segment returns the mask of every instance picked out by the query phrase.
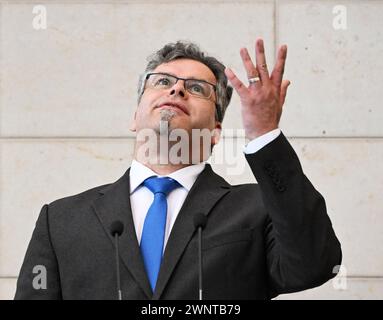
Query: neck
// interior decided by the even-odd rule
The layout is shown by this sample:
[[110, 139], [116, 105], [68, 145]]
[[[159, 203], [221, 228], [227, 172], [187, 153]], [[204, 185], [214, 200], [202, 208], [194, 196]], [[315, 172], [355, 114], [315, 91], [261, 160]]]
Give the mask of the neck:
[[156, 173], [160, 175], [167, 175], [178, 170], [194, 164], [197, 164], [205, 161], [210, 157], [212, 149], [211, 140], [199, 137], [199, 144], [195, 144], [191, 141], [187, 140], [174, 141], [170, 141], [168, 135], [156, 135], [147, 140], [139, 139], [135, 141], [134, 159], [149, 168]]
[[148, 162], [142, 162], [135, 158], [135, 160], [141, 163], [159, 175], [168, 175], [178, 170], [191, 165], [192, 164], [181, 164], [177, 165], [171, 164], [155, 164]]
[[[151, 152], [150, 148], [141, 148], [141, 143], [136, 141], [134, 156], [135, 160], [149, 168], [156, 173], [160, 175], [167, 175], [185, 167], [205, 161], [204, 157], [199, 153], [197, 153], [195, 159], [193, 157], [193, 150], [189, 150], [186, 154], [185, 158], [178, 157], [174, 157], [174, 153], [170, 153], [171, 145], [169, 149], [157, 150], [157, 148], [151, 148], [158, 151], [156, 152]], [[171, 144], [175, 144], [172, 141]]]

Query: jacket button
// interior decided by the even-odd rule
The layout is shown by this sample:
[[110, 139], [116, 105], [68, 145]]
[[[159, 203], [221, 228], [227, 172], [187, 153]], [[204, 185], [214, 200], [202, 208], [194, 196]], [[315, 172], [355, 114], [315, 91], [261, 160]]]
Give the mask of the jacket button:
[[276, 175], [275, 175], [272, 180], [274, 183], [274, 184], [279, 185], [280, 185], [281, 181], [280, 177]]
[[267, 171], [268, 175], [272, 177], [276, 177], [278, 175], [276, 171], [274, 170], [269, 170], [271, 171]]
[[275, 165], [270, 161], [268, 162], [266, 162], [264, 166], [265, 170], [269, 172], [270, 171], [274, 171], [275, 169]]

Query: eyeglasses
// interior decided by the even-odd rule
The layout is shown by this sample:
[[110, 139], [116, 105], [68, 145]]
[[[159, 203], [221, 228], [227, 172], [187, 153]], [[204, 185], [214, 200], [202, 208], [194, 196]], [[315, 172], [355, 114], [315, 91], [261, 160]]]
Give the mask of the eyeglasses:
[[146, 85], [151, 88], [156, 89], [164, 90], [168, 89], [172, 87], [180, 80], [184, 80], [184, 87], [188, 93], [192, 95], [200, 98], [209, 99], [216, 90], [216, 86], [215, 85], [204, 80], [190, 79], [180, 78], [169, 74], [163, 73], [148, 73], [146, 76]]

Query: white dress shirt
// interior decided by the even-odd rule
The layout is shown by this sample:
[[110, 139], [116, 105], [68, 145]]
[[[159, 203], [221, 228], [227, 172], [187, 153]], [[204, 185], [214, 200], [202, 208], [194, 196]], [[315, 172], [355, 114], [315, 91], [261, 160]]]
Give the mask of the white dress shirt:
[[[135, 229], [138, 241], [140, 244], [145, 218], [147, 213], [154, 199], [154, 195], [149, 189], [142, 185], [143, 181], [152, 176], [162, 176], [157, 174], [146, 166], [133, 159], [130, 170], [130, 197], [131, 207]], [[191, 188], [199, 175], [205, 167], [206, 161], [198, 164], [188, 166], [172, 173], [167, 176], [177, 181], [182, 187], [177, 188], [170, 192], [167, 198], [168, 208], [165, 231], [164, 248], [165, 249], [171, 230], [182, 206]], [[244, 148], [244, 153], [248, 154], [257, 152], [267, 144], [274, 140], [281, 132], [279, 128], [250, 141]]]

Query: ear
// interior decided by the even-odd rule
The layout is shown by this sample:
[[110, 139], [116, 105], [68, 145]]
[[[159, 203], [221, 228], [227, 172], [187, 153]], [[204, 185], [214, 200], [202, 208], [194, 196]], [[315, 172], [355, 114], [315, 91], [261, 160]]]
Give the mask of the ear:
[[213, 130], [211, 141], [212, 146], [216, 145], [219, 142], [221, 134], [222, 129], [221, 122], [217, 121], [216, 120], [215, 128]]
[[134, 113], [134, 116], [132, 120], [131, 121], [129, 129], [130, 131], [135, 132], [137, 131], [136, 122], [136, 110]]

